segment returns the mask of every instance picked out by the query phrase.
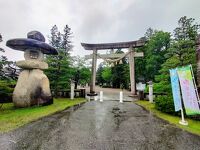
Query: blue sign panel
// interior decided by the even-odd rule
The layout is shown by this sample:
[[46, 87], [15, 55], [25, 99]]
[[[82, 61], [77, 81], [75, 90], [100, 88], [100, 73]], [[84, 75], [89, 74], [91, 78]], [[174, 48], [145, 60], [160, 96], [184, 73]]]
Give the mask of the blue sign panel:
[[182, 107], [181, 102], [181, 98], [180, 91], [179, 80], [178, 75], [176, 69], [171, 69], [170, 72], [171, 83], [173, 96], [174, 103], [175, 109], [175, 111], [179, 111]]

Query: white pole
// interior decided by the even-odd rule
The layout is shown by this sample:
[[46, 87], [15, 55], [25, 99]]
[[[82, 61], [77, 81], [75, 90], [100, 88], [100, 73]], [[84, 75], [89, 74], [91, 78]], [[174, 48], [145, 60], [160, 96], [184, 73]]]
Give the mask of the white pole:
[[153, 103], [153, 84], [149, 84], [149, 102], [152, 103]]
[[103, 102], [103, 91], [100, 91], [100, 102]]
[[74, 83], [72, 81], [71, 86], [70, 99], [74, 99]]
[[123, 93], [124, 92], [120, 91], [120, 103], [123, 103]]
[[187, 120], [186, 122], [184, 118], [183, 108], [181, 108], [181, 121], [180, 119], [179, 124], [187, 126], [188, 124]]
[[97, 101], [98, 100], [98, 96], [94, 96], [94, 100]]

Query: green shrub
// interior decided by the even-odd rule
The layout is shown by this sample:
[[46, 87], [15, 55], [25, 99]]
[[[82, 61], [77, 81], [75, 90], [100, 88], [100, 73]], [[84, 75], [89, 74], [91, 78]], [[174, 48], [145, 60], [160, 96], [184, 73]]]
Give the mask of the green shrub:
[[12, 101], [12, 94], [14, 89], [15, 83], [16, 82], [6, 81], [0, 81], [0, 102], [8, 102]]
[[[162, 81], [158, 83], [153, 83], [153, 92], [160, 93], [158, 92], [163, 93], [167, 93], [171, 94], [172, 92], [171, 93], [172, 89], [171, 91], [171, 86], [168, 82]], [[149, 92], [149, 85], [147, 85], [145, 89], [145, 92]]]
[[168, 95], [164, 96], [158, 96], [155, 100], [155, 107], [156, 109], [165, 113], [173, 114], [176, 115], [177, 113], [175, 112], [173, 98], [171, 95]]

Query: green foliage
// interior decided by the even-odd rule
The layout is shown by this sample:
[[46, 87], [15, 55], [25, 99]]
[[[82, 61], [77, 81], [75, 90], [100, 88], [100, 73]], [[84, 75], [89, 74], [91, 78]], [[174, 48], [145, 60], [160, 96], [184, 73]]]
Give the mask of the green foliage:
[[[105, 83], [108, 86], [112, 86], [114, 88], [120, 88], [122, 87], [127, 89], [129, 86], [129, 67], [126, 57], [122, 59], [122, 64], [118, 63], [120, 62], [115, 63], [115, 66], [112, 67], [108, 65], [103, 65], [103, 63], [99, 65], [99, 67], [97, 71], [97, 82], [102, 85]], [[125, 53], [120, 49], [119, 49], [115, 52], [118, 53]]]
[[67, 24], [64, 29], [64, 33], [61, 33], [58, 29], [56, 25], [54, 25], [51, 30], [51, 34], [49, 38], [49, 40], [50, 44], [58, 50], [58, 55], [52, 56], [46, 56], [48, 65], [49, 63], [49, 68], [46, 72], [46, 73], [50, 80], [50, 84], [52, 89], [55, 90], [55, 93], [60, 90], [65, 90], [70, 88], [71, 80], [75, 80], [75, 87], [76, 89], [78, 84], [84, 85], [89, 82], [91, 73], [89, 69], [86, 65], [85, 60], [77, 56], [78, 57], [72, 57], [70, 56], [70, 52], [72, 49], [71, 34], [71, 29], [70, 29]]
[[168, 113], [175, 114], [174, 109], [174, 105], [172, 95], [171, 85], [170, 82], [169, 69], [187, 65], [192, 64], [193, 68], [196, 73], [196, 59], [195, 46], [195, 42], [199, 25], [196, 24], [192, 18], [182, 17], [178, 22], [179, 26], [174, 30], [174, 37], [175, 37], [171, 43], [170, 47], [167, 50], [165, 55], [166, 61], [161, 65], [161, 69], [159, 71], [159, 75], [155, 76], [155, 81], [158, 82], [154, 84], [154, 91], [161, 92], [166, 92], [169, 94], [166, 96], [160, 96], [156, 98], [155, 103], [156, 109], [157, 109], [163, 112]]
[[158, 96], [155, 101], [155, 108], [160, 111], [166, 113], [172, 114], [176, 114], [174, 108], [174, 104], [173, 99], [171, 95], [166, 95], [168, 96]]
[[[7, 102], [12, 100], [12, 94], [14, 89], [15, 83], [16, 85], [16, 80], [18, 76], [18, 69], [16, 69], [16, 66], [14, 62], [8, 60], [6, 56], [1, 55], [0, 58], [0, 99], [1, 97], [0, 102]], [[0, 33], [0, 42], [2, 42], [2, 37]], [[0, 52], [5, 52], [4, 50], [0, 48]]]
[[[128, 89], [129, 87], [130, 77], [129, 66], [127, 60], [127, 58], [123, 58], [122, 60], [122, 64], [118, 64], [120, 63], [118, 61], [117, 64], [113, 67], [112, 68], [112, 86], [115, 88], [123, 88]], [[121, 49], [118, 49], [116, 52], [117, 54], [124, 53]]]
[[105, 67], [102, 72], [102, 77], [107, 84], [110, 85], [111, 80], [112, 76], [112, 71], [110, 67]]
[[174, 31], [174, 36], [176, 41], [183, 40], [194, 40], [195, 42], [196, 38], [200, 25], [196, 23], [195, 24], [195, 19], [193, 18], [188, 18], [185, 16], [184, 16], [180, 18], [178, 22], [178, 26], [179, 25]]
[[87, 84], [85, 83], [89, 83], [91, 78], [91, 73], [90, 69], [87, 65], [85, 59], [82, 58], [78, 56], [74, 56], [72, 60], [73, 61], [72, 66], [73, 67], [72, 72], [72, 78], [75, 82], [75, 89], [77, 89], [77, 85], [79, 84], [84, 86], [85, 85]]
[[103, 83], [107, 82], [103, 79], [102, 75], [104, 68], [103, 63], [100, 63], [97, 70], [96, 77], [97, 82], [100, 86], [104, 84]]
[[14, 88], [14, 87], [16, 83], [15, 81], [3, 80], [4, 81], [0, 81], [0, 99], [1, 97], [0, 102], [7, 102], [12, 100], [12, 95]]
[[[194, 20], [190, 18], [182, 17], [179, 21], [179, 27], [177, 27], [174, 31], [174, 36], [175, 38], [168, 49], [167, 48], [167, 53], [165, 54], [166, 60], [161, 66], [162, 66], [160, 70], [159, 71], [160, 75], [157, 75], [155, 78], [158, 85], [160, 85], [161, 90], [164, 91], [165, 91], [167, 87], [171, 86], [170, 84], [169, 69], [170, 69], [191, 64], [192, 64], [194, 72], [196, 72], [196, 61], [195, 42], [199, 26], [195, 23], [194, 24]], [[167, 92], [171, 93], [171, 89]]]
[[136, 51], [140, 51], [144, 52], [144, 58], [136, 58], [136, 80], [138, 81], [139, 78], [145, 78], [146, 81], [154, 80], [155, 75], [158, 75], [159, 73], [158, 71], [160, 70], [162, 63], [164, 63], [166, 59], [164, 56], [166, 53], [166, 51], [170, 45], [171, 38], [170, 37], [170, 33], [161, 31], [154, 30], [150, 28], [149, 28], [145, 34], [146, 38], [148, 41], [146, 45], [142, 48], [140, 48]]
[[129, 80], [130, 82], [129, 76], [130, 72], [129, 74], [129, 65], [127, 64], [119, 64], [115, 66], [112, 69], [112, 83], [114, 88], [120, 88], [122, 87], [128, 89], [129, 87]]
[[60, 90], [67, 89], [70, 87], [70, 83], [72, 76], [72, 68], [70, 67], [71, 65], [71, 58], [69, 53], [72, 48], [71, 41], [71, 29], [66, 25], [64, 29], [64, 33], [61, 33], [58, 29], [56, 25], [54, 25], [51, 30], [51, 34], [49, 38], [49, 42], [52, 46], [56, 48], [58, 52], [58, 55], [54, 55], [46, 56], [46, 60], [49, 66], [49, 69], [45, 71], [50, 81], [50, 87], [56, 91], [55, 93]]

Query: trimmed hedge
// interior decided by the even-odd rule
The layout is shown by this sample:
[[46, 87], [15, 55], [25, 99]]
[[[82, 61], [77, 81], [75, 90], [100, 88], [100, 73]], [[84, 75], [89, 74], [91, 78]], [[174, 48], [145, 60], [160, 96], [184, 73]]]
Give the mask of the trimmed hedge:
[[174, 114], [174, 115], [177, 114], [174, 109], [174, 105], [173, 98], [171, 95], [167, 95], [165, 96], [158, 96], [155, 100], [155, 108], [160, 111], [165, 113]]

